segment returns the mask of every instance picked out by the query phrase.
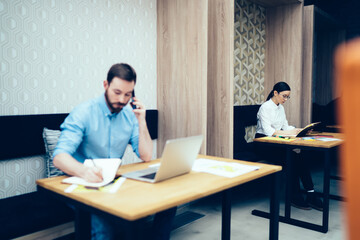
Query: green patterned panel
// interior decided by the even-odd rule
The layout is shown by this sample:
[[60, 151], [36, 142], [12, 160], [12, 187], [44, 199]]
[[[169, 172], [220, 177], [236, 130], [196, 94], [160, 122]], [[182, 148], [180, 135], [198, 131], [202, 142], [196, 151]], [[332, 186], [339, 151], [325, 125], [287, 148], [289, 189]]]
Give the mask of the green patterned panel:
[[234, 65], [234, 101], [235, 105], [246, 105], [261, 104], [264, 100], [264, 85], [265, 63], [265, 24], [266, 20], [265, 16], [265, 8], [245, 0], [235, 0], [235, 14]]
[[[265, 37], [266, 13], [265, 8], [245, 0], [235, 0], [234, 51], [234, 105], [251, 105], [263, 103], [265, 99], [264, 86], [265, 64]], [[255, 134], [255, 127], [246, 128], [246, 140], [251, 141]]]

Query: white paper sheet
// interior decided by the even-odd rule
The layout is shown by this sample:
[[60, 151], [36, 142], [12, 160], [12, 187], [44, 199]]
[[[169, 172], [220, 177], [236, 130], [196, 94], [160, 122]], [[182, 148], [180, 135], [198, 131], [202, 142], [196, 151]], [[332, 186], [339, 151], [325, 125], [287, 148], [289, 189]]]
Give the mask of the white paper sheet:
[[318, 137], [320, 138], [316, 138], [316, 140], [325, 141], [325, 142], [332, 141], [338, 141], [341, 139], [334, 138], [322, 137]]
[[214, 160], [206, 159], [197, 159], [194, 164], [192, 168], [193, 171], [204, 172], [225, 177], [230, 177], [228, 178], [236, 177], [249, 172], [254, 171], [259, 169], [259, 167], [255, 166], [242, 164], [238, 163], [233, 163]]
[[85, 160], [84, 165], [93, 167], [95, 162], [95, 166], [102, 169], [103, 179], [103, 181], [98, 183], [92, 183], [78, 177], [71, 177], [67, 178], [62, 181], [63, 183], [74, 184], [92, 187], [100, 187], [105, 185], [113, 181], [116, 175], [116, 173], [121, 162], [121, 159], [117, 158], [111, 158], [107, 159], [91, 159], [93, 160], [87, 159]]

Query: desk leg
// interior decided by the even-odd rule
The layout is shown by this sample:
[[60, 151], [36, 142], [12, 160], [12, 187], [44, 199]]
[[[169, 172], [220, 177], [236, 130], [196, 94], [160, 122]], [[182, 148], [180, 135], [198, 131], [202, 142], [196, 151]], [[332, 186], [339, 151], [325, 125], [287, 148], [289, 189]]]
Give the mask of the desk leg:
[[272, 188], [271, 188], [270, 209], [270, 219], [269, 238], [271, 240], [276, 240], [278, 239], [279, 227], [279, 210], [280, 200], [279, 202], [280, 194], [280, 172], [278, 172], [271, 175], [271, 182]]
[[140, 236], [138, 226], [138, 221], [127, 221], [124, 223], [126, 226], [126, 231], [124, 232], [123, 239], [128, 240], [136, 240], [140, 239]]
[[76, 208], [75, 211], [75, 238], [80, 240], [81, 239], [91, 239], [91, 217], [90, 213]]
[[291, 157], [292, 153], [292, 149], [288, 147], [286, 149], [285, 172], [287, 181], [286, 182], [286, 187], [285, 206], [285, 218], [286, 218], [290, 219], [291, 215], [291, 205], [292, 187], [292, 175], [292, 161]]
[[[323, 201], [324, 207], [323, 212], [322, 225], [315, 224], [304, 221], [298, 220], [290, 217], [291, 205], [290, 199], [291, 195], [291, 183], [290, 179], [291, 175], [291, 148], [287, 148], [286, 167], [285, 172], [286, 170], [286, 175], [288, 180], [286, 184], [286, 193], [285, 212], [285, 216], [279, 216], [279, 221], [285, 223], [304, 228], [324, 233], [328, 232], [329, 213], [330, 181], [330, 169], [331, 153], [331, 149], [327, 149], [324, 151], [325, 155], [324, 164], [324, 172]], [[252, 213], [253, 215], [266, 218], [271, 218], [271, 214], [267, 212], [257, 210], [253, 210]]]
[[230, 240], [231, 232], [231, 189], [229, 189], [224, 191], [223, 190], [222, 203], [222, 240]]
[[323, 196], [323, 217], [322, 222], [323, 220], [322, 228], [322, 232], [326, 233], [328, 231], [329, 213], [329, 207], [330, 187], [330, 171], [331, 153], [331, 149], [329, 149], [325, 151], [324, 168], [324, 173]]

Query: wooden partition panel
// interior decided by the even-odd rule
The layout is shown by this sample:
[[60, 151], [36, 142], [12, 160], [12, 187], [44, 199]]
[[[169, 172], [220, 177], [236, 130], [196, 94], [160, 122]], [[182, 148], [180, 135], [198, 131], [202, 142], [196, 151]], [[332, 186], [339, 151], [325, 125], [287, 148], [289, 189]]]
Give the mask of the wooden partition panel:
[[234, 0], [209, 0], [208, 37], [208, 78], [207, 121], [207, 154], [216, 156], [232, 158], [233, 154], [233, 89], [234, 82], [233, 78], [234, 66], [233, 62], [234, 42]]
[[289, 123], [297, 127], [301, 127], [301, 103], [303, 95], [302, 88], [302, 35], [303, 3], [297, 3], [271, 8], [267, 8], [266, 15], [266, 44], [265, 85], [264, 83], [266, 97], [276, 82], [283, 81], [287, 82], [291, 88], [291, 99], [284, 104], [285, 109]]
[[311, 123], [312, 101], [312, 90], [313, 86], [312, 82], [313, 76], [313, 61], [314, 53], [313, 55], [314, 43], [314, 5], [304, 7], [303, 32], [303, 69], [302, 88], [303, 96], [301, 104], [301, 126], [305, 126]]
[[201, 153], [206, 153], [207, 104], [207, 48], [208, 4], [208, 0], [157, 0], [157, 71], [158, 75], [157, 88], [158, 92], [157, 105], [159, 113], [159, 130], [157, 148], [158, 155], [161, 155], [166, 140], [169, 139], [202, 134], [204, 137], [204, 141]]

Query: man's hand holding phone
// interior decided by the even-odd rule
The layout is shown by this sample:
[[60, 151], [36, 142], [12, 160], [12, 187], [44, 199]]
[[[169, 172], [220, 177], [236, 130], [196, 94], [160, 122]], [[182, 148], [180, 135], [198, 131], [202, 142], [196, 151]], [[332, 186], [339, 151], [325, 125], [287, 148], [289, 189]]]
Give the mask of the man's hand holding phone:
[[136, 96], [135, 98], [135, 93], [133, 90], [132, 95], [130, 102], [131, 107], [132, 105], [133, 111], [139, 122], [143, 120], [145, 121], [146, 111], [146, 110], [143, 104], [139, 100]]

